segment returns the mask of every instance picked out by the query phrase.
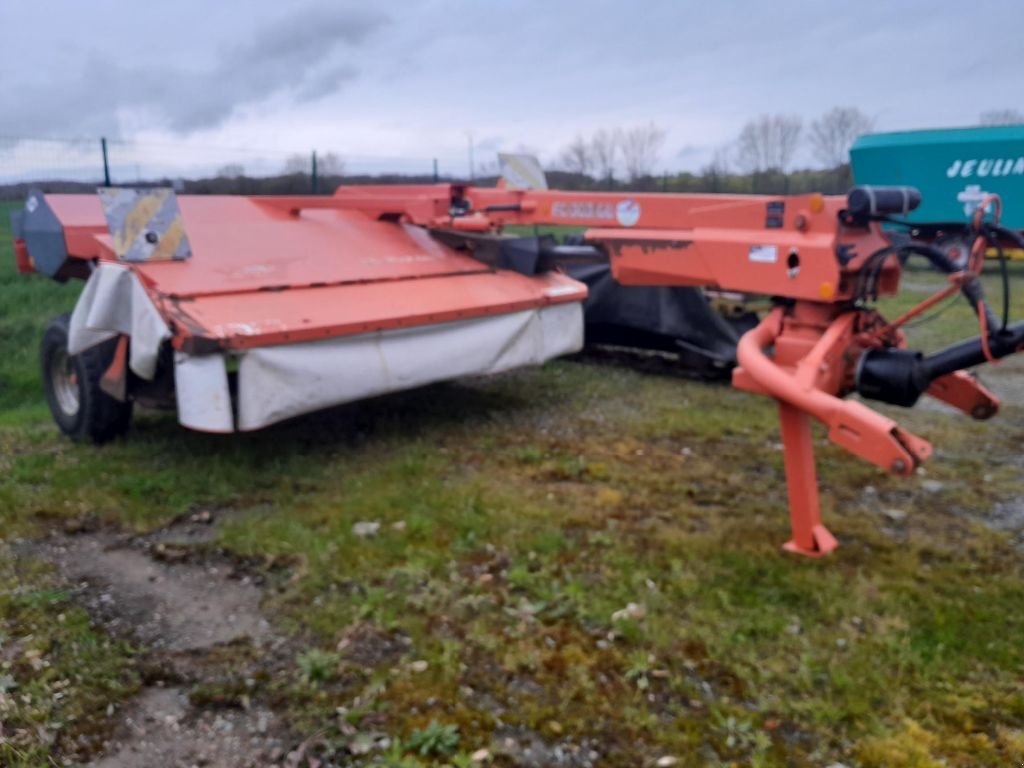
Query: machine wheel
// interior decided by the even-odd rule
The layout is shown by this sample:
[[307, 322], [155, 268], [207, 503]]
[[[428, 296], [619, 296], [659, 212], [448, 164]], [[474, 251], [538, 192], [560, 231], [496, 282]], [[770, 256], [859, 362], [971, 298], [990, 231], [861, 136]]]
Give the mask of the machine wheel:
[[132, 401], [121, 402], [111, 397], [100, 388], [101, 377], [111, 363], [117, 342], [115, 338], [73, 356], [68, 353], [68, 343], [70, 315], [64, 314], [53, 319], [48, 325], [44, 334], [41, 347], [42, 375], [48, 403], [55, 422], [66, 435], [77, 441], [90, 440], [96, 443], [106, 442], [126, 432], [129, 427], [132, 413]]

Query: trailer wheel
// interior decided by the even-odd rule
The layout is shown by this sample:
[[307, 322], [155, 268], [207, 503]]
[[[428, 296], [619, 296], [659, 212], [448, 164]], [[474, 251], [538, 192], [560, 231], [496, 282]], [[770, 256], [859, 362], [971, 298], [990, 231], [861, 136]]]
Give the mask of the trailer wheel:
[[48, 325], [44, 334], [41, 347], [42, 374], [47, 400], [55, 422], [64, 433], [76, 441], [106, 442], [126, 432], [129, 427], [132, 413], [132, 401], [122, 402], [111, 397], [100, 388], [100, 380], [112, 360], [117, 342], [116, 338], [86, 350], [77, 355], [69, 355], [68, 348], [70, 315], [64, 314], [53, 319]]

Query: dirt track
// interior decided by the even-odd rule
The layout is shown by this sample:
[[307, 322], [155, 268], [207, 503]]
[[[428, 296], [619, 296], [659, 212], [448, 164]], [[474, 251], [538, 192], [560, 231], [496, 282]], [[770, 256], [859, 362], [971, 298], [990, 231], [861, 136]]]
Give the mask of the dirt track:
[[129, 638], [147, 651], [145, 666], [152, 670], [139, 694], [121, 711], [111, 715], [118, 720], [104, 754], [91, 764], [92, 768], [125, 768], [145, 766], [232, 768], [281, 764], [288, 758], [280, 720], [269, 708], [251, 704], [247, 696], [242, 707], [196, 706], [190, 703], [187, 684], [202, 685], [207, 674], [217, 675], [216, 664], [206, 658], [230, 645], [281, 646], [260, 609], [262, 591], [247, 576], [237, 573], [228, 562], [195, 562], [186, 546], [202, 543], [212, 536], [215, 524], [208, 518], [179, 522], [146, 537], [117, 536], [101, 531], [82, 531], [73, 535], [61, 534], [29, 547], [27, 553], [55, 564], [64, 582], [74, 590], [92, 617], [113, 634]]

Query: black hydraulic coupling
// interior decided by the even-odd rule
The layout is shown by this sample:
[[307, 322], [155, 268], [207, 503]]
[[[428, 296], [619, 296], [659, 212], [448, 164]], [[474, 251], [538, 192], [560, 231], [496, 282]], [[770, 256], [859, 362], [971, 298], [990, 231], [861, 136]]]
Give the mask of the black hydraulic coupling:
[[889, 349], [873, 349], [864, 352], [859, 359], [855, 375], [856, 391], [864, 397], [875, 400], [905, 407], [912, 407], [931, 383], [923, 364], [922, 352], [911, 350], [891, 348]]
[[[855, 369], [855, 390], [864, 397], [906, 407], [912, 406], [933, 381], [951, 373], [985, 363], [988, 359], [980, 336], [964, 340], [926, 357], [917, 351], [893, 348], [867, 350], [861, 356]], [[988, 337], [988, 353], [994, 360], [1024, 350], [1024, 321], [1009, 326], [1006, 330], [990, 333]]]

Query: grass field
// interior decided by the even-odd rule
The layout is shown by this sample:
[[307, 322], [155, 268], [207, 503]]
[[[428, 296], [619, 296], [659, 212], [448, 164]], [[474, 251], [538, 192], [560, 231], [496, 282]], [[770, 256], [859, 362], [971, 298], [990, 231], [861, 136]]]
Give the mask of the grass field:
[[[544, 765], [501, 747], [511, 739], [565, 757], [565, 765], [603, 765], [720, 765], [900, 767], [1014, 765], [1024, 761], [1024, 564], [1019, 533], [996, 530], [993, 511], [1019, 508], [1024, 497], [1024, 407], [1016, 400], [989, 424], [933, 410], [887, 411], [938, 447], [925, 475], [897, 480], [818, 440], [825, 519], [843, 545], [833, 556], [812, 562], [779, 552], [788, 530], [781, 452], [772, 403], [728, 388], [586, 362], [564, 361], [491, 379], [446, 384], [312, 416], [255, 434], [220, 437], [184, 431], [171, 414], [141, 413], [129, 438], [101, 448], [71, 444], [58, 434], [46, 410], [37, 375], [37, 344], [47, 318], [72, 307], [78, 287], [15, 275], [4, 211], [0, 219], [0, 527], [0, 759], [2, 765], [52, 765], [93, 756], [113, 726], [108, 713], [126, 704], [147, 679], [147, 648], [131, 639], [106, 635], [47, 566], [10, 552], [12, 540], [87, 528], [150, 531], [203, 509], [225, 519], [206, 548], [243, 563], [264, 579], [263, 610], [290, 650], [286, 663], [245, 645], [219, 650], [227, 659], [216, 676], [191, 684], [195, 706], [247, 706], [253, 700], [280, 712], [295, 743], [306, 740], [327, 765], [471, 765], [472, 755], [496, 765]], [[968, 314], [957, 307], [913, 332], [929, 348], [973, 331]], [[402, 639], [398, 650], [347, 657], [343, 641], [356, 635]], [[361, 754], [347, 746], [361, 735], [386, 734], [388, 746]], [[914, 272], [899, 307], [922, 294], [930, 277]], [[359, 520], [382, 524], [375, 538], [354, 535]], [[1024, 373], [1005, 364], [998, 376], [1012, 389]], [[1017, 317], [1024, 316], [1023, 290], [1014, 301]]]

